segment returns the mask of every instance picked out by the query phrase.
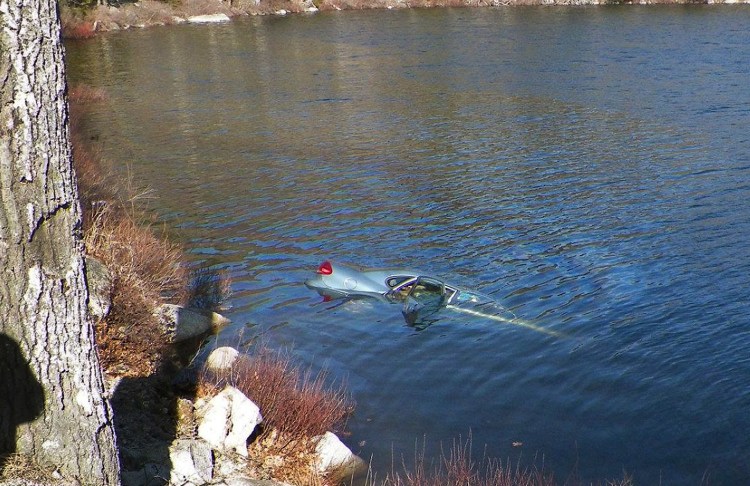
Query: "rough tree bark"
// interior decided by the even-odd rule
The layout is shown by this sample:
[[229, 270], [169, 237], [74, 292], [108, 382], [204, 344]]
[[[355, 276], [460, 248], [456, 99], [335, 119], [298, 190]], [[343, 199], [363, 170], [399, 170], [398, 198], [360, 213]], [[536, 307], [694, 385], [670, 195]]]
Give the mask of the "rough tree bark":
[[59, 18], [56, 0], [0, 0], [0, 222], [0, 424], [0, 453], [15, 452], [32, 455], [39, 461], [56, 465], [62, 474], [86, 484], [108, 485], [119, 484], [119, 468], [113, 428], [94, 342], [93, 326], [87, 310], [88, 293], [85, 283], [80, 210], [72, 167], [67, 115], [67, 102]]

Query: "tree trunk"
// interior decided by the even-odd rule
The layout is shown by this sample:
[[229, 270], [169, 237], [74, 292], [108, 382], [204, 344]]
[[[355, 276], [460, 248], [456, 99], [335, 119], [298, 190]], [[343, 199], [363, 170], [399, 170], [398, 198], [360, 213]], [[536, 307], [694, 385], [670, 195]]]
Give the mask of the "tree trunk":
[[15, 452], [32, 455], [37, 461], [55, 465], [64, 476], [77, 479], [84, 484], [110, 485], [119, 484], [119, 467], [109, 404], [104, 397], [103, 381], [94, 345], [94, 332], [87, 308], [88, 291], [85, 283], [80, 210], [71, 161], [64, 68], [57, 3], [53, 0], [0, 0], [0, 218], [0, 267], [4, 272], [0, 282], [0, 453]]

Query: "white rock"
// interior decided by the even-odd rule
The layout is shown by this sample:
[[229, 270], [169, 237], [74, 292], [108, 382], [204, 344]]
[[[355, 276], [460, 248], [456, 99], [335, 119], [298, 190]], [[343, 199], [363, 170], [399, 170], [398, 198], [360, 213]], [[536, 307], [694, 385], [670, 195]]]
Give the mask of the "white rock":
[[169, 338], [173, 342], [178, 342], [193, 338], [209, 332], [215, 332], [229, 324], [231, 321], [217, 313], [192, 309], [184, 308], [178, 305], [170, 304], [163, 304], [157, 310], [157, 314]]
[[316, 465], [320, 473], [333, 470], [338, 470], [345, 475], [349, 475], [360, 470], [365, 466], [364, 461], [353, 453], [346, 445], [344, 445], [336, 435], [327, 431], [324, 435], [320, 436], [316, 448], [317, 461]]
[[305, 8], [305, 12], [310, 13], [315, 13], [319, 11], [319, 9], [318, 8], [314, 6], [310, 6], [310, 7]]
[[216, 23], [227, 22], [231, 20], [226, 14], [220, 13], [218, 14], [201, 15], [188, 17], [187, 21], [191, 23]]
[[247, 458], [247, 439], [262, 419], [259, 408], [241, 392], [235, 388], [227, 386], [224, 390], [210, 400], [202, 412], [203, 417], [198, 427], [198, 435], [208, 443], [214, 450], [227, 451], [233, 450]]
[[284, 16], [288, 14], [287, 10], [283, 9], [282, 9], [275, 11], [275, 15], [277, 15]]
[[178, 439], [173, 442], [169, 449], [171, 465], [170, 481], [170, 485], [202, 485], [211, 481], [213, 474], [213, 459], [210, 447], [206, 443], [187, 439]]
[[230, 369], [237, 359], [240, 353], [234, 348], [224, 346], [226, 347], [220, 347], [211, 352], [206, 361], [206, 369], [213, 371], [221, 371]]

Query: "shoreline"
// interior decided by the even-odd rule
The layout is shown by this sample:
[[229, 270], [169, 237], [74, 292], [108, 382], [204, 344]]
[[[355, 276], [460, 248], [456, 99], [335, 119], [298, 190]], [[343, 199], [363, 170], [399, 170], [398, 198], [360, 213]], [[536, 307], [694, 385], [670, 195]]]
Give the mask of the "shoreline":
[[293, 14], [348, 10], [378, 10], [440, 8], [497, 8], [523, 6], [576, 6], [580, 7], [595, 6], [638, 5], [642, 6], [657, 5], [749, 5], [750, 0], [270, 0], [262, 2], [258, 0], [186, 0], [178, 4], [168, 3], [156, 0], [143, 0], [137, 3], [123, 4], [118, 7], [101, 5], [86, 11], [75, 10], [68, 7], [61, 7], [61, 15], [64, 37], [70, 39], [83, 39], [92, 37], [99, 33], [186, 23], [213, 23], [226, 22], [238, 17], [267, 15], [282, 16]]

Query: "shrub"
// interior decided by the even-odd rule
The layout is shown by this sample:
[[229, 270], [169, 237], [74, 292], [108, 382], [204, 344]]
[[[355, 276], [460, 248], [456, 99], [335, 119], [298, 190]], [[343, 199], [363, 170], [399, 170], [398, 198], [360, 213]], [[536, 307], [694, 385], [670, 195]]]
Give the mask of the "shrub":
[[623, 473], [623, 479], [592, 483], [579, 479], [575, 473], [562, 483], [558, 483], [552, 474], [545, 471], [543, 466], [522, 467], [520, 462], [515, 465], [485, 455], [478, 461], [472, 457], [472, 438], [470, 433], [468, 440], [457, 439], [452, 441], [450, 448], [446, 450], [441, 446], [441, 452], [438, 459], [427, 463], [424, 443], [415, 449], [413, 465], [407, 466], [402, 457], [402, 467], [399, 472], [394, 466], [384, 480], [378, 481], [373, 477], [368, 477], [366, 484], [370, 486], [539, 486], [554, 486], [561, 484], [568, 486], [592, 486], [596, 485], [613, 486], [633, 486], [633, 480], [628, 474]]
[[441, 455], [437, 461], [427, 464], [424, 452], [424, 446], [415, 449], [414, 465], [410, 468], [404, 465], [401, 471], [392, 470], [382, 482], [382, 486], [469, 486], [552, 486], [556, 484], [551, 474], [546, 473], [542, 470], [534, 468], [522, 468], [519, 464], [515, 466], [492, 458], [484, 457], [478, 462], [472, 458], [472, 440], [471, 435], [465, 441], [460, 438], [452, 442], [450, 449], [446, 450], [441, 449]]
[[213, 311], [217, 312], [222, 310], [222, 305], [229, 297], [230, 293], [230, 281], [225, 271], [217, 271], [207, 268], [201, 267], [191, 272], [190, 279], [190, 283], [187, 292], [187, 307]]
[[200, 379], [199, 388], [203, 394], [214, 394], [226, 385], [235, 386], [258, 405], [263, 416], [260, 432], [251, 446], [249, 466], [258, 477], [279, 479], [298, 484], [322, 484], [322, 479], [314, 471], [313, 464], [316, 439], [327, 431], [341, 432], [354, 406], [343, 384], [337, 388], [327, 386], [328, 375], [325, 371], [317, 374], [294, 365], [287, 354], [262, 347], [252, 356], [244, 356], [237, 360], [230, 370], [222, 372], [204, 372]]
[[117, 182], [118, 176], [104, 169], [101, 154], [91, 146], [82, 134], [81, 121], [87, 104], [105, 101], [105, 96], [101, 91], [79, 86], [69, 89], [72, 151], [74, 168], [77, 176], [83, 219], [84, 242], [87, 255], [101, 260], [111, 273], [112, 285], [112, 303], [110, 312], [103, 321], [96, 323], [97, 348], [104, 369], [111, 374], [134, 376], [146, 376], [156, 371], [167, 349], [161, 325], [153, 312], [162, 302], [183, 303], [187, 298], [188, 275], [182, 250], [170, 241], [151, 224], [144, 222], [137, 207], [138, 195], [129, 194], [119, 189], [130, 185]]
[[182, 253], [179, 247], [162, 238], [157, 238], [151, 228], [139, 225], [123, 211], [105, 205], [95, 211], [85, 232], [85, 242], [87, 253], [100, 259], [112, 274], [112, 305], [109, 315], [97, 325], [97, 342], [100, 355], [106, 370], [112, 373], [144, 376], [154, 372], [167, 346], [161, 325], [154, 315], [155, 308], [164, 301], [183, 302], [187, 283], [187, 273], [182, 262]]
[[264, 418], [264, 435], [269, 436], [273, 431], [288, 438], [290, 442], [298, 439], [315, 437], [323, 434], [327, 431], [342, 432], [347, 419], [353, 410], [353, 404], [342, 383], [339, 388], [332, 388], [327, 385], [328, 375], [326, 371], [314, 374], [309, 370], [304, 370], [293, 364], [288, 354], [263, 347], [252, 356], [246, 356], [238, 360], [230, 371], [218, 374], [208, 372], [204, 374], [201, 381], [205, 388], [216, 389], [228, 384], [239, 389], [259, 406]]

